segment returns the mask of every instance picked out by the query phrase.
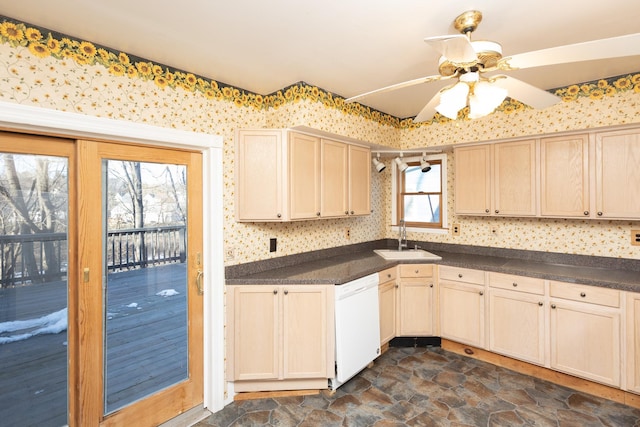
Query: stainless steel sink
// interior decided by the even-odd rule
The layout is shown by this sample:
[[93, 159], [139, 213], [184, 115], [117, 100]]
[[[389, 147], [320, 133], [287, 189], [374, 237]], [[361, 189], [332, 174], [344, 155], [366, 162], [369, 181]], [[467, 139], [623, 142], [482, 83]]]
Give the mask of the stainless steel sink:
[[373, 251], [377, 254], [388, 260], [441, 260], [441, 257], [421, 249], [407, 249], [400, 251], [396, 249], [380, 249]]

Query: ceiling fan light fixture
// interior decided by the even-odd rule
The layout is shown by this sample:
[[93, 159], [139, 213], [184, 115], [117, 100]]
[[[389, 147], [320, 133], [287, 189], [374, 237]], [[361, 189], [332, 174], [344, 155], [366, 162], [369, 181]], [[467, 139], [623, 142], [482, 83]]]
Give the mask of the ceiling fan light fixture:
[[474, 84], [473, 93], [469, 97], [469, 118], [473, 119], [483, 117], [491, 113], [499, 106], [500, 106], [508, 94], [506, 89], [483, 80]]
[[436, 111], [446, 117], [452, 120], [457, 120], [458, 112], [467, 105], [467, 98], [469, 91], [469, 85], [462, 80], [451, 87], [442, 91], [440, 95], [440, 104], [434, 108]]

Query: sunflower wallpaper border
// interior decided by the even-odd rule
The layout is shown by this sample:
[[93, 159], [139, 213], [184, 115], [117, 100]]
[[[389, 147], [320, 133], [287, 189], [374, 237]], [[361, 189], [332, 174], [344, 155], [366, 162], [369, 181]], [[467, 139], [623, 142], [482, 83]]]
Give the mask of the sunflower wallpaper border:
[[[44, 28], [28, 24], [0, 15], [0, 42], [15, 47], [27, 47], [30, 53], [39, 58], [52, 57], [59, 60], [70, 59], [81, 65], [100, 65], [106, 68], [110, 74], [119, 77], [139, 78], [152, 81], [160, 88], [180, 89], [190, 92], [200, 91], [207, 99], [230, 102], [239, 107], [248, 107], [258, 110], [277, 109], [285, 104], [296, 103], [304, 100], [322, 104], [326, 108], [336, 109], [346, 114], [358, 116], [377, 123], [399, 129], [414, 129], [451, 120], [437, 113], [430, 121], [414, 123], [412, 118], [398, 118], [356, 102], [346, 104], [344, 97], [301, 81], [267, 95], [258, 94], [211, 79], [203, 77], [162, 64], [156, 63], [88, 41], [79, 40]], [[583, 97], [598, 100], [621, 93], [629, 91], [640, 94], [640, 72], [568, 86], [548, 91], [562, 98], [563, 102], [571, 102]], [[532, 108], [516, 100], [508, 98], [495, 110], [508, 114]], [[468, 120], [468, 106], [459, 113], [459, 119]]]

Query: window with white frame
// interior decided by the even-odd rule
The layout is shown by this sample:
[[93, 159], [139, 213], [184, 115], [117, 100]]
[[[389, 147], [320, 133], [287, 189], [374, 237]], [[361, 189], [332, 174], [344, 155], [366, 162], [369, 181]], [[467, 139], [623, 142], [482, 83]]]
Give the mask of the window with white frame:
[[405, 171], [401, 172], [396, 163], [392, 161], [392, 215], [393, 225], [397, 224], [403, 218], [407, 227], [416, 229], [416, 231], [439, 232], [445, 231], [447, 227], [446, 203], [447, 199], [447, 167], [446, 154], [435, 154], [424, 157], [431, 165], [431, 169], [427, 172], [423, 172], [420, 162], [423, 156], [402, 158], [409, 166]]

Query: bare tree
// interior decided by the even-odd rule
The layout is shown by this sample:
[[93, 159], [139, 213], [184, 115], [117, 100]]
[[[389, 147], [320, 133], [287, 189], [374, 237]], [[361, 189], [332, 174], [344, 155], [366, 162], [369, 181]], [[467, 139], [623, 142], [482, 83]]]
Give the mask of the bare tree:
[[[58, 215], [60, 208], [52, 198], [53, 191], [66, 193], [66, 166], [63, 170], [51, 171], [49, 159], [42, 157], [35, 158], [33, 171], [18, 170], [14, 155], [10, 154], [1, 154], [4, 178], [0, 180], [0, 199], [3, 213], [2, 226], [4, 235], [23, 235], [53, 233], [59, 225]], [[56, 242], [50, 239], [42, 239], [42, 262], [39, 266], [36, 255], [40, 248], [34, 246], [34, 239], [26, 239], [19, 245], [4, 245], [2, 254], [4, 267], [2, 274], [4, 283], [14, 276], [16, 263], [20, 254], [23, 264], [23, 268], [32, 282], [45, 282], [60, 274], [60, 263], [55, 246]]]
[[[131, 198], [133, 212], [134, 228], [141, 229], [144, 227], [144, 204], [142, 186], [141, 162], [126, 162], [121, 162], [126, 184]], [[141, 267], [145, 268], [147, 260], [147, 248], [145, 242], [144, 232], [139, 232], [139, 250]]]

